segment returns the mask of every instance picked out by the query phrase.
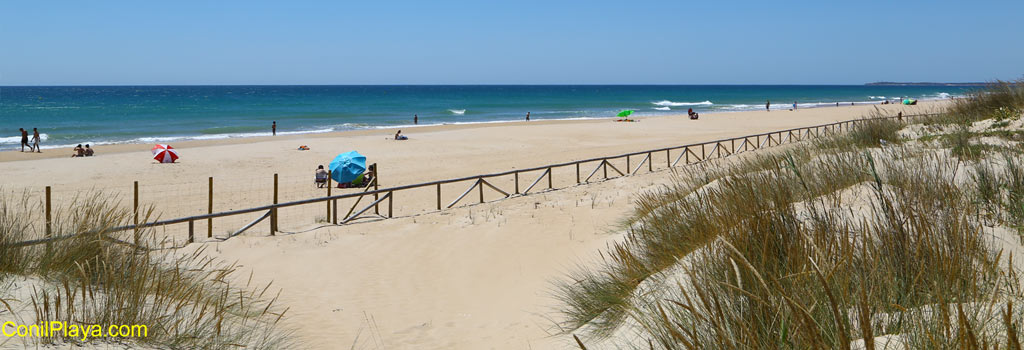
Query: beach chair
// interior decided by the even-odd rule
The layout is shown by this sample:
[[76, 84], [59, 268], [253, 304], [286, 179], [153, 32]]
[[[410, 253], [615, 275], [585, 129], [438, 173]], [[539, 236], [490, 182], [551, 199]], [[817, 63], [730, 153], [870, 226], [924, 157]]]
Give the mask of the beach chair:
[[323, 188], [327, 183], [328, 177], [328, 173], [317, 173], [315, 178], [315, 182], [318, 188]]

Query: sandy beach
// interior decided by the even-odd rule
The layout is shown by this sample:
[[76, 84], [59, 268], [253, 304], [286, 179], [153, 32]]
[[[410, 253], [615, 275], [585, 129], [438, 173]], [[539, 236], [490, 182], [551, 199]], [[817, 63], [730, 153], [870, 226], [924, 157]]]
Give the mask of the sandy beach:
[[[613, 123], [612, 118], [596, 120], [565, 120], [421, 126], [402, 130], [411, 140], [400, 142], [390, 140], [396, 129], [377, 129], [315, 134], [173, 142], [181, 157], [177, 165], [165, 166], [153, 162], [149, 150], [153, 144], [129, 144], [96, 146], [96, 157], [69, 159], [72, 149], [47, 149], [44, 153], [0, 152], [5, 186], [15, 188], [51, 185], [76, 187], [103, 186], [139, 180], [180, 182], [191, 179], [198, 183], [208, 176], [220, 177], [231, 174], [262, 175], [280, 173], [282, 177], [309, 177], [317, 165], [329, 162], [336, 154], [355, 149], [368, 157], [368, 161], [379, 163], [384, 186], [521, 168], [559, 162], [690, 143], [858, 118], [877, 108], [892, 116], [901, 111], [907, 114], [927, 112], [942, 105], [944, 101], [926, 101], [917, 106], [887, 105], [865, 105], [766, 112], [760, 111], [706, 114], [696, 122], [681, 116], [637, 118], [638, 123]], [[299, 145], [308, 145], [312, 150], [303, 152], [296, 150]], [[444, 160], [444, 167], [438, 167], [437, 160]]]
[[[551, 280], [564, 275], [573, 265], [596, 261], [598, 250], [621, 237], [615, 226], [631, 209], [634, 196], [671, 181], [671, 172], [659, 172], [438, 212], [434, 208], [434, 191], [411, 192], [395, 202], [395, 218], [344, 226], [325, 226], [310, 212], [323, 213], [323, 207], [295, 209], [282, 214], [283, 235], [268, 237], [258, 229], [232, 240], [187, 245], [182, 254], [205, 247], [205, 253], [242, 266], [242, 275], [281, 290], [280, 304], [290, 308], [285, 323], [309, 348], [406, 349], [531, 349], [567, 348], [572, 337], [551, 336], [554, 301], [550, 296]], [[0, 152], [0, 171], [6, 191], [30, 190], [33, 194], [50, 185], [60, 199], [87, 188], [127, 192], [133, 181], [144, 182], [145, 203], [155, 203], [165, 218], [205, 213], [208, 176], [217, 179], [216, 211], [242, 208], [270, 203], [270, 180], [276, 172], [282, 181], [282, 202], [326, 194], [311, 183], [316, 165], [326, 165], [336, 154], [356, 149], [379, 166], [382, 188], [515, 169], [859, 118], [879, 108], [886, 115], [927, 113], [941, 107], [946, 102], [926, 101], [917, 106], [885, 105], [708, 114], [693, 122], [684, 116], [640, 118], [637, 123], [617, 123], [607, 120], [521, 122], [405, 128], [409, 141], [391, 141], [394, 130], [369, 130], [323, 134], [174, 143], [182, 158], [177, 165], [155, 164], [148, 150], [152, 145], [97, 146], [97, 157], [69, 159], [70, 150], [50, 150], [42, 154]], [[215, 223], [215, 235], [220, 235], [248, 219], [240, 218]], [[556, 188], [576, 183], [571, 175], [555, 173]], [[466, 186], [450, 187], [444, 195], [445, 203], [455, 198]], [[296, 151], [298, 145], [309, 145], [311, 151]], [[488, 193], [488, 201], [499, 198], [495, 193]]]

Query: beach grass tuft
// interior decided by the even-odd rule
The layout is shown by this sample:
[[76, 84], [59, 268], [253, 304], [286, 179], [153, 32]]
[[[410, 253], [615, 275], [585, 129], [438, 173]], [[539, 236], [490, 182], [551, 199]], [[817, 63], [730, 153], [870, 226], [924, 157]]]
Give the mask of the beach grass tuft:
[[[27, 198], [0, 197], [0, 279], [19, 279], [21, 291], [0, 290], [0, 295], [24, 295], [20, 298], [3, 298], [25, 307], [17, 317], [36, 323], [58, 321], [75, 324], [122, 325], [146, 325], [146, 337], [94, 339], [90, 341], [128, 343], [164, 348], [234, 349], [241, 347], [263, 349], [287, 348], [296, 345], [287, 338], [289, 332], [278, 325], [286, 311], [275, 304], [276, 297], [267, 293], [270, 286], [236, 285], [236, 267], [204, 257], [202, 249], [191, 251], [167, 251], [148, 248], [160, 246], [152, 231], [122, 234], [111, 232], [110, 228], [131, 223], [133, 214], [99, 191], [76, 198], [56, 210], [52, 224], [55, 237], [79, 233], [72, 238], [28, 246], [14, 246], [17, 243], [45, 237], [27, 222], [28, 210], [35, 207]], [[82, 342], [74, 337], [55, 336], [47, 338], [34, 338], [42, 345]], [[143, 210], [142, 222], [152, 215], [152, 210]]]

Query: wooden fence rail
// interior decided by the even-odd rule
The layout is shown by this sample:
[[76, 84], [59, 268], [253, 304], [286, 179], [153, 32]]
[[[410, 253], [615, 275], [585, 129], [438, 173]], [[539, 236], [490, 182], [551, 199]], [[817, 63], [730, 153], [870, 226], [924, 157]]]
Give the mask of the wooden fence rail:
[[[600, 157], [480, 175], [399, 186], [381, 189], [375, 179], [362, 192], [331, 195], [329, 182], [327, 196], [279, 203], [277, 192], [277, 175], [274, 176], [274, 204], [213, 213], [213, 178], [209, 179], [210, 202], [206, 214], [149, 222], [138, 223], [138, 184], [135, 182], [135, 219], [133, 224], [107, 229], [106, 233], [132, 230], [138, 233], [141, 229], [188, 223], [189, 242], [194, 242], [194, 222], [206, 220], [208, 225], [207, 236], [212, 236], [212, 219], [252, 213], [265, 212], [262, 216], [229, 235], [233, 237], [269, 217], [271, 236], [279, 230], [278, 209], [318, 203], [327, 203], [327, 221], [336, 224], [346, 224], [362, 216], [372, 208], [379, 217], [379, 207], [386, 199], [388, 208], [387, 218], [393, 217], [393, 204], [395, 192], [436, 186], [437, 197], [436, 209], [440, 211], [453, 207], [476, 188], [479, 192], [479, 202], [484, 203], [484, 186], [501, 194], [506, 198], [526, 195], [546, 177], [549, 190], [554, 189], [552, 178], [554, 168], [575, 167], [577, 185], [587, 183], [601, 170], [603, 179], [609, 179], [609, 167], [620, 177], [636, 175], [646, 163], [650, 172], [654, 171], [654, 153], [665, 152], [666, 168], [676, 167], [679, 163], [692, 164], [774, 146], [797, 142], [850, 130], [857, 124], [866, 120], [926, 117], [938, 114], [917, 114], [869, 119], [859, 119], [776, 131], [712, 141], [641, 151], [605, 157]], [[442, 208], [441, 185], [472, 181], [472, 185], [446, 207]], [[354, 213], [358, 200], [344, 217], [339, 218], [337, 210], [338, 200], [354, 198], [359, 199], [370, 194], [374, 197], [373, 202]], [[47, 187], [46, 208], [47, 238], [16, 243], [11, 246], [25, 246], [66, 239], [79, 234], [51, 238], [49, 230], [50, 216], [49, 186]], [[514, 176], [514, 191], [510, 192], [501, 189], [487, 179]], [[519, 174], [537, 171], [542, 172], [523, 192], [519, 190]], [[597, 165], [584, 180], [580, 178], [580, 165]], [[609, 160], [626, 159], [625, 173], [617, 168]], [[644, 157], [634, 168], [630, 168], [630, 158], [636, 156]], [[680, 152], [673, 162], [671, 155], [673, 151]], [[700, 155], [696, 150], [699, 146]]]

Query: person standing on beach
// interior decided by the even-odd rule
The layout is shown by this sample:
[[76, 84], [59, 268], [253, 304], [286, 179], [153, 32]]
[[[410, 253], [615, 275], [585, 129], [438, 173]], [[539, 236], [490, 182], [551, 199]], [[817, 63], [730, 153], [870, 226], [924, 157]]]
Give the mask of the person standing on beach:
[[528, 112], [526, 116], [526, 121], [530, 121], [530, 112]]
[[31, 153], [32, 149], [29, 143], [28, 135], [27, 131], [22, 128], [18, 128], [21, 133], [21, 152], [24, 152], [24, 148], [29, 145]]
[[272, 136], [276, 136], [276, 121], [273, 121], [272, 124]]
[[37, 128], [33, 128], [33, 132], [32, 143], [31, 147], [38, 153], [41, 153], [40, 147], [39, 142], [40, 144], [40, 135]]
[[414, 115], [414, 125], [418, 125], [418, 115]]
[[797, 108], [797, 103], [795, 100], [793, 103], [793, 109], [796, 110]]
[[766, 100], [766, 111], [770, 112], [770, 100]]

